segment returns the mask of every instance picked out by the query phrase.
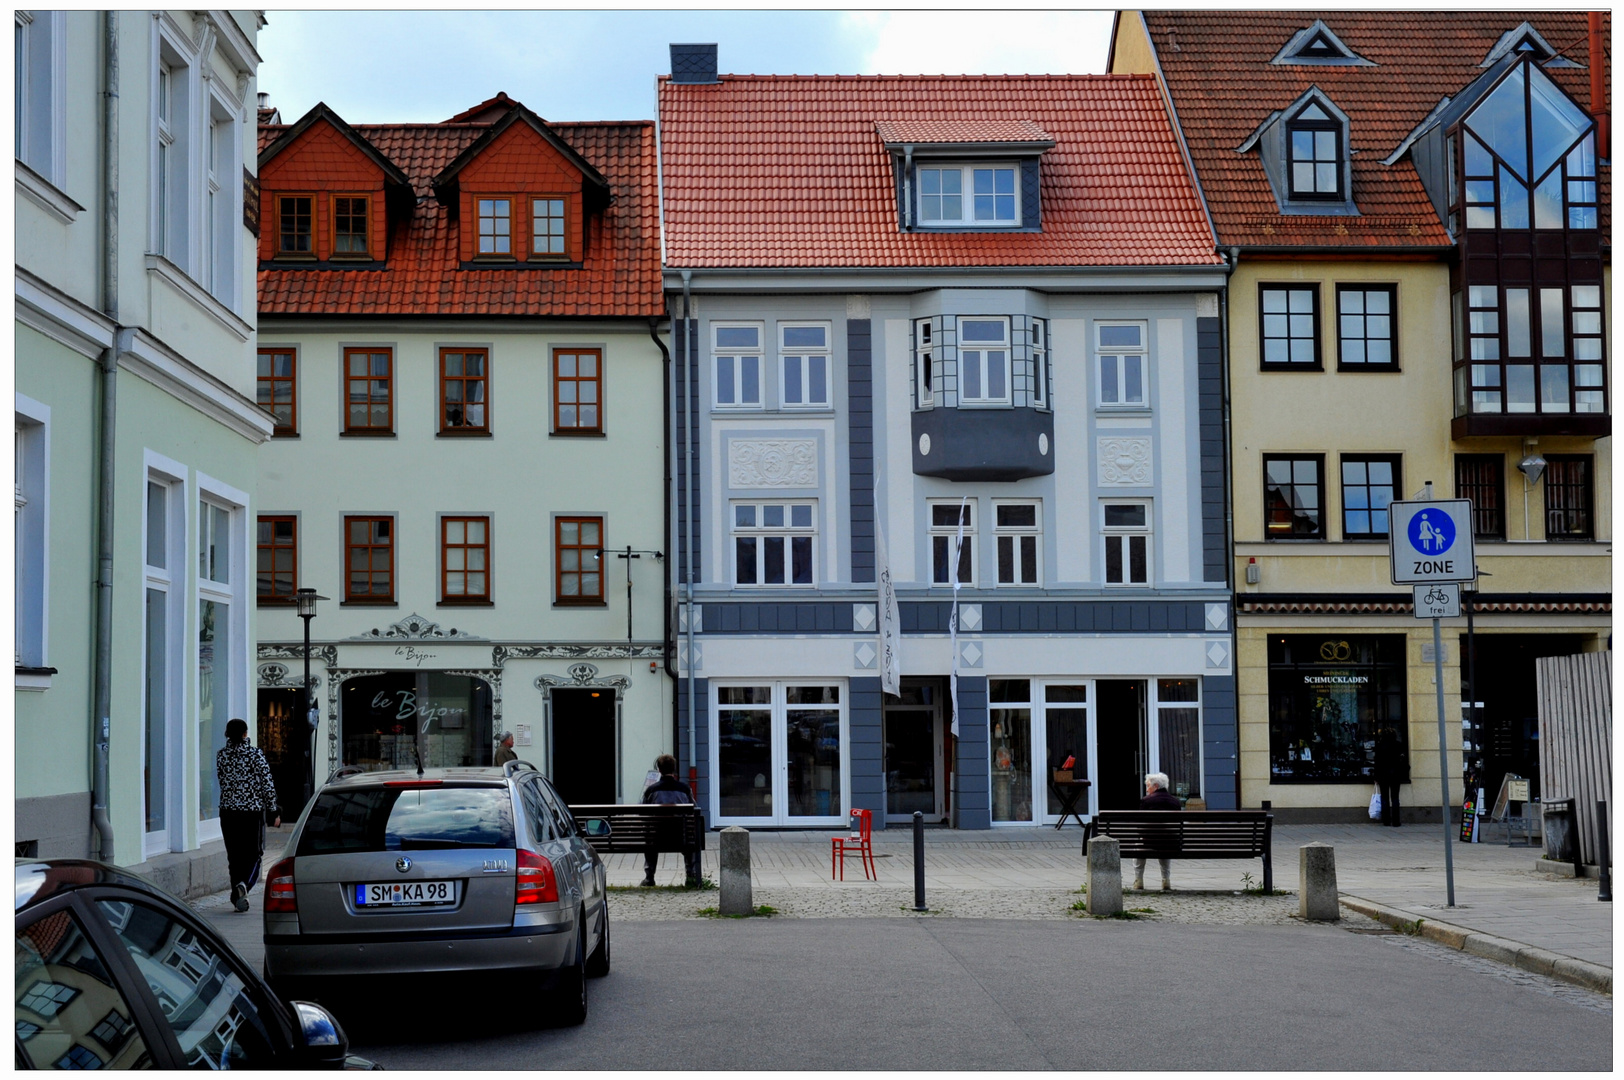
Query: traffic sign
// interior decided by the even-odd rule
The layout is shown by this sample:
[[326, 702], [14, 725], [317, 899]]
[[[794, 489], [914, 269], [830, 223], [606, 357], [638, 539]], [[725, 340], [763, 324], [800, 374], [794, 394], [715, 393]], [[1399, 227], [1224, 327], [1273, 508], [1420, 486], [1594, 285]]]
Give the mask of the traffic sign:
[[1451, 618], [1460, 616], [1460, 588], [1458, 583], [1449, 582], [1413, 586], [1414, 606], [1414, 614], [1416, 618], [1424, 619], [1437, 618]]
[[1469, 582], [1476, 577], [1470, 500], [1465, 499], [1393, 502], [1388, 506], [1391, 580], [1395, 584], [1427, 584], [1441, 582]]

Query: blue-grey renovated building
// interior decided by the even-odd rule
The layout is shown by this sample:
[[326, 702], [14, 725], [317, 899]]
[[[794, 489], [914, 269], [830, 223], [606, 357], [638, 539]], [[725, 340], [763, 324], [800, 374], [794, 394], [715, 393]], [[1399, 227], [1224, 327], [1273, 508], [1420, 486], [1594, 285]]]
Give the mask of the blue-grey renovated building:
[[[718, 77], [714, 46], [673, 46], [673, 73], [659, 88], [665, 279], [673, 319], [674, 537], [679, 642], [678, 751], [712, 825], [836, 827], [856, 808], [895, 823], [915, 813], [964, 828], [1057, 822], [1069, 792], [1055, 774], [1091, 781], [1078, 811], [1137, 806], [1145, 771], [1167, 772], [1178, 795], [1218, 809], [1235, 806], [1237, 755], [1227, 543], [1223, 371], [1218, 308], [1226, 270], [1151, 77]], [[898, 600], [900, 694], [884, 694], [878, 567], [888, 567]]]

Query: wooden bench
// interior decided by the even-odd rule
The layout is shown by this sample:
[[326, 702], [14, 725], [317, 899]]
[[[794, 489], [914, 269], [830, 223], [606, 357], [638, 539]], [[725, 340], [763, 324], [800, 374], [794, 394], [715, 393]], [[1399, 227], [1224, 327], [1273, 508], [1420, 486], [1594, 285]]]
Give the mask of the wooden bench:
[[1086, 860], [1088, 839], [1093, 836], [1108, 836], [1119, 841], [1121, 858], [1218, 859], [1262, 859], [1264, 895], [1272, 895], [1272, 814], [1262, 811], [1134, 811], [1100, 811], [1084, 828], [1083, 853]]
[[611, 853], [686, 853], [704, 851], [706, 831], [702, 812], [697, 806], [681, 804], [629, 804], [625, 805], [571, 805], [569, 809], [578, 822], [590, 819], [602, 819], [610, 825], [610, 836], [600, 838], [586, 837], [600, 856]]

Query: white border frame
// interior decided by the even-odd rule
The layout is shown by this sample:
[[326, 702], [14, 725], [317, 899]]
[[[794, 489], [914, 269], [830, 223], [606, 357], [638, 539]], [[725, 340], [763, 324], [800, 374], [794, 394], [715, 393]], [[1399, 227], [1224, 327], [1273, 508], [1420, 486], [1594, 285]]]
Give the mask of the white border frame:
[[[840, 675], [825, 678], [807, 677], [781, 678], [734, 678], [711, 681], [708, 694], [709, 722], [708, 762], [710, 771], [709, 818], [717, 826], [806, 826], [818, 828], [839, 827], [847, 824], [851, 810], [851, 787], [850, 680]], [[843, 811], [840, 815], [820, 816], [792, 816], [786, 812], [789, 762], [787, 748], [787, 688], [800, 686], [837, 686], [841, 701], [832, 708], [838, 709], [841, 746], [839, 789]], [[768, 782], [776, 813], [769, 817], [723, 817], [720, 812], [719, 734], [719, 689], [725, 686], [767, 686], [771, 688], [770, 721], [770, 762], [773, 775]], [[805, 707], [829, 709], [827, 705]]]
[[[30, 488], [37, 484], [39, 563], [40, 578], [38, 596], [31, 598], [38, 601], [39, 667], [49, 667], [50, 647], [49, 635], [51, 547], [50, 528], [52, 500], [51, 483], [51, 407], [20, 393], [15, 393], [15, 416], [37, 431], [25, 436], [29, 443], [38, 447], [38, 470], [26, 460], [24, 481]], [[52, 675], [39, 676], [17, 676], [16, 690], [42, 691], [51, 689]], [[14, 551], [14, 568], [21, 565], [22, 553]], [[20, 591], [13, 601], [21, 605]]]
[[[196, 476], [197, 495], [188, 504], [188, 517], [196, 507], [195, 543], [188, 545], [188, 559], [202, 543], [201, 507], [206, 499], [230, 510], [230, 547], [239, 571], [226, 589], [218, 588], [220, 584], [187, 574], [195, 583], [193, 599], [200, 604], [204, 599], [231, 605], [229, 652], [226, 662], [229, 680], [227, 718], [250, 716], [250, 687], [254, 685], [249, 639], [251, 624], [246, 584], [250, 566], [254, 565], [248, 521], [255, 520], [249, 495], [199, 471]], [[220, 818], [198, 818], [198, 844], [220, 838]], [[200, 661], [200, 644], [194, 631], [188, 638], [189, 681], [196, 679]], [[217, 748], [203, 746], [198, 742], [197, 776], [202, 776], [203, 763]], [[199, 790], [196, 812], [201, 815], [201, 794]], [[198, 701], [202, 692], [197, 687]]]
[[[831, 322], [815, 320], [792, 320], [777, 323], [776, 342], [776, 372], [779, 382], [777, 398], [779, 409], [786, 411], [811, 411], [832, 409], [835, 400], [834, 385], [834, 330]], [[786, 361], [792, 355], [808, 358], [821, 355], [825, 362], [825, 400], [789, 403], [784, 397], [784, 389], [787, 385]], [[819, 327], [825, 334], [825, 345], [822, 349], [810, 348], [793, 349], [784, 342], [785, 330]], [[802, 393], [809, 392], [810, 382], [808, 369], [802, 367]]]

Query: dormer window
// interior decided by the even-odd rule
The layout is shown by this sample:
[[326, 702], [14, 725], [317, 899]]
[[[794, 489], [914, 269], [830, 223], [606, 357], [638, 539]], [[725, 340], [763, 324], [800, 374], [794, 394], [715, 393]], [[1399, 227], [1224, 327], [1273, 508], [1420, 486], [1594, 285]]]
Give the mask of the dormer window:
[[278, 228], [278, 255], [308, 257], [315, 255], [312, 244], [313, 197], [308, 195], [285, 195], [277, 198]]
[[565, 200], [561, 198], [537, 198], [532, 200], [532, 235], [531, 256], [541, 258], [549, 257], [562, 258], [566, 253], [565, 228]]
[[1322, 21], [1316, 20], [1312, 25], [1296, 33], [1270, 62], [1276, 65], [1353, 66], [1375, 66], [1372, 62], [1354, 52]]
[[512, 255], [511, 234], [511, 200], [480, 198], [478, 202], [479, 234], [478, 239], [478, 251], [480, 255]]
[[1342, 126], [1317, 104], [1311, 103], [1288, 122], [1289, 183], [1292, 199], [1342, 199]]
[[334, 199], [334, 256], [364, 256], [368, 254], [368, 218], [370, 199], [365, 196], [339, 196]]
[[985, 227], [1013, 227], [1020, 223], [1016, 177], [1018, 170], [1014, 164], [922, 167], [918, 170], [920, 189], [920, 221], [922, 225], [969, 225]]

